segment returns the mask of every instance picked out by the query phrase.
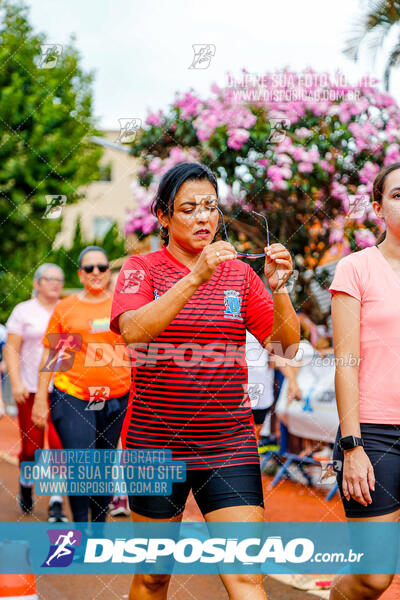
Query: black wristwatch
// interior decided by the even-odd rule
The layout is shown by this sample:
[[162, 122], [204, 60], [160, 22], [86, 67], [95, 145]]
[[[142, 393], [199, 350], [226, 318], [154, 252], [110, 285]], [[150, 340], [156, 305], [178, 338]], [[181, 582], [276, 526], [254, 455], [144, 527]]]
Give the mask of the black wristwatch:
[[338, 446], [339, 450], [343, 451], [350, 450], [358, 446], [364, 446], [362, 438], [356, 437], [351, 435], [349, 436], [341, 437], [338, 443]]

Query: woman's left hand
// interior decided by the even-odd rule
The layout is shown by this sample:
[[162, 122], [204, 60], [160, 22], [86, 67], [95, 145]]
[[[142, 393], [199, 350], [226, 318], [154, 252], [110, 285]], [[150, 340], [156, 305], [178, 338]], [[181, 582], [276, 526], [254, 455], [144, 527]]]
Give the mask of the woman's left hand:
[[265, 259], [264, 272], [272, 292], [276, 291], [283, 287], [293, 271], [293, 265], [291, 256], [288, 250], [281, 243], [274, 243], [264, 249], [266, 255]]

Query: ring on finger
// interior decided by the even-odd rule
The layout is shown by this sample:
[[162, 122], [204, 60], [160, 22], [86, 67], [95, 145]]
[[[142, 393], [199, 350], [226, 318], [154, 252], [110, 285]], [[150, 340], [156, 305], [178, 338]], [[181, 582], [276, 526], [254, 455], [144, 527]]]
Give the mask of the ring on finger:
[[216, 253], [217, 258], [218, 257], [220, 256], [220, 252], [218, 250]]

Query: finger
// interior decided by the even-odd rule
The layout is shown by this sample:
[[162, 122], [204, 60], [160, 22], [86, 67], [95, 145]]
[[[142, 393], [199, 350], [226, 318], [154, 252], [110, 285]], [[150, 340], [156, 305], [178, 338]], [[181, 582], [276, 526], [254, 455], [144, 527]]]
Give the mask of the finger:
[[364, 506], [368, 505], [362, 493], [360, 483], [358, 482], [353, 481], [353, 492], [352, 497], [358, 502]]
[[236, 254], [230, 253], [221, 253], [220, 255], [215, 257], [216, 263], [217, 265], [228, 260], [231, 260], [236, 259]]
[[290, 262], [286, 259], [276, 258], [269, 257], [275, 262], [281, 264], [281, 265], [286, 267], [286, 269], [290, 272], [292, 272], [292, 266]]
[[364, 500], [368, 503], [366, 504], [371, 504], [372, 502], [368, 484], [367, 477], [365, 477], [360, 483], [360, 487]]
[[266, 253], [270, 255], [286, 257], [290, 257], [290, 254], [288, 250], [283, 247], [282, 248], [272, 249], [272, 250], [269, 248], [266, 249]]
[[374, 470], [371, 464], [370, 467], [368, 469], [367, 477], [369, 486], [372, 491], [375, 491], [375, 479]]
[[235, 248], [234, 247], [230, 242], [224, 241], [219, 241], [209, 245], [208, 248], [211, 248], [216, 250], [227, 249], [232, 250], [236, 252]]
[[347, 481], [348, 492], [349, 498], [347, 499], [349, 499], [355, 496], [354, 487], [352, 482], [349, 478]]
[[342, 490], [344, 497], [345, 495], [346, 500], [349, 500], [350, 498], [350, 494], [349, 492], [347, 480], [344, 478], [343, 477], [342, 486]]
[[267, 246], [264, 249], [264, 251], [274, 251], [279, 250], [285, 247], [281, 244], [279, 243], [274, 243]]

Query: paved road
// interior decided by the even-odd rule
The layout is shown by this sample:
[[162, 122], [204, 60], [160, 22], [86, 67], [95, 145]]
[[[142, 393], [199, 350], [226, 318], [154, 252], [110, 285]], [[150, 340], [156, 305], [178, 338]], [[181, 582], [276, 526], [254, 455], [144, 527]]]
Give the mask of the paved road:
[[[37, 577], [37, 587], [41, 600], [76, 600], [76, 598], [85, 598], [85, 600], [127, 600], [131, 577], [126, 575], [47, 575]], [[16, 503], [17, 485], [17, 466], [0, 457], [0, 513], [2, 521], [17, 521], [28, 522], [43, 521], [47, 519], [47, 498], [37, 497], [33, 515], [28, 517], [22, 515]], [[169, 600], [224, 600], [228, 597], [218, 576], [210, 575], [175, 575], [172, 579], [168, 596]], [[302, 591], [296, 590], [281, 583], [268, 576], [264, 576], [264, 585], [269, 600], [302, 600], [316, 598]], [[190, 505], [186, 516], [195, 514], [196, 508]]]

